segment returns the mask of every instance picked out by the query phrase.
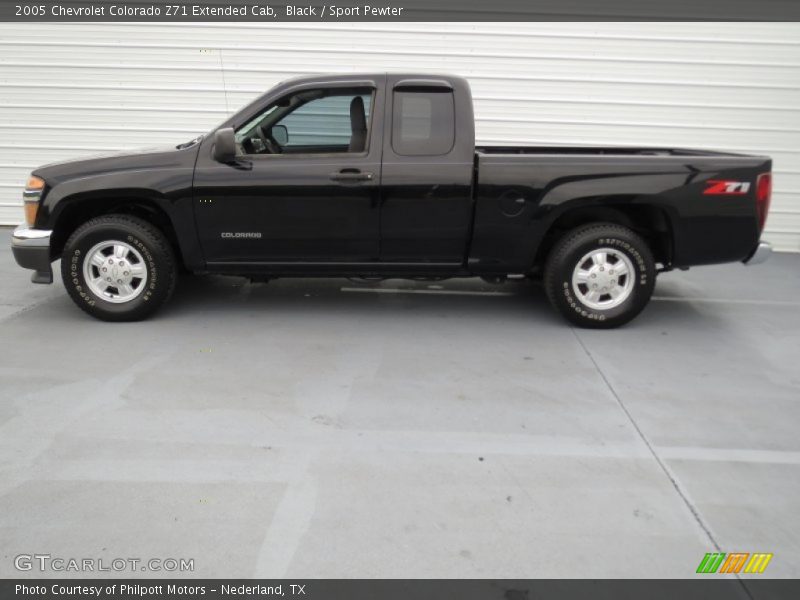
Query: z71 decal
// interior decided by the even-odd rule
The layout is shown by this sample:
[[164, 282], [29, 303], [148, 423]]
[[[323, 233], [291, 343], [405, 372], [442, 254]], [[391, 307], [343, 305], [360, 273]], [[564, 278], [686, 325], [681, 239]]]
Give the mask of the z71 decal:
[[709, 180], [705, 182], [708, 186], [703, 193], [705, 195], [744, 195], [750, 190], [750, 182], [723, 180]]

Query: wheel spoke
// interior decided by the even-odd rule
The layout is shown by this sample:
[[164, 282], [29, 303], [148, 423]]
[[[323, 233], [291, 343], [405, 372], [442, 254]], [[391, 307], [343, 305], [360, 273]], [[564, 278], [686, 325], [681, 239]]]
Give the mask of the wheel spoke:
[[607, 262], [607, 256], [606, 252], [597, 252], [591, 255], [592, 261], [598, 266], [605, 266]]
[[126, 297], [134, 293], [133, 287], [129, 284], [117, 284], [116, 286], [120, 297]]
[[581, 283], [587, 283], [590, 278], [590, 271], [583, 269], [579, 269], [574, 276], [576, 282]]
[[620, 296], [623, 291], [623, 288], [619, 286], [613, 286], [608, 290], [608, 294], [613, 298], [611, 299], [615, 299]]
[[91, 264], [95, 266], [100, 267], [104, 264], [106, 257], [99, 252], [95, 252], [91, 258]]
[[590, 290], [586, 293], [585, 298], [590, 302], [597, 302], [600, 296], [600, 292], [596, 290]]
[[140, 278], [144, 276], [146, 272], [144, 265], [140, 263], [130, 265], [130, 272], [132, 277], [138, 277]]
[[613, 266], [614, 271], [614, 275], [618, 278], [628, 274], [628, 268], [626, 264], [621, 260], [616, 263]]
[[114, 256], [119, 259], [122, 259], [126, 257], [129, 251], [127, 247], [120, 244], [114, 245]]

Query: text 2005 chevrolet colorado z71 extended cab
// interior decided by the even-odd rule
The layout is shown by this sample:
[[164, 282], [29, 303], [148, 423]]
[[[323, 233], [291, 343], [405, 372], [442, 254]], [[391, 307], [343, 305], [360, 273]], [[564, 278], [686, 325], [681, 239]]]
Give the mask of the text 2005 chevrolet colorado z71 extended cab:
[[172, 295], [180, 265], [191, 272], [241, 275], [257, 278], [289, 276], [450, 277], [479, 276], [498, 282], [510, 275], [541, 276], [551, 303], [572, 322], [588, 327], [613, 327], [629, 321], [647, 305], [659, 270], [733, 261], [760, 262], [770, 253], [769, 245], [759, 241], [771, 198], [770, 158], [680, 149], [572, 147], [475, 147], [471, 92], [462, 77], [406, 74], [351, 74], [294, 79], [279, 84], [206, 135], [175, 147], [52, 164], [33, 171], [24, 194], [27, 223], [15, 231], [12, 244], [17, 263], [35, 271], [34, 282], [52, 282], [51, 262], [60, 257], [63, 282], [74, 301], [92, 316], [113, 321], [140, 319], [152, 313]]

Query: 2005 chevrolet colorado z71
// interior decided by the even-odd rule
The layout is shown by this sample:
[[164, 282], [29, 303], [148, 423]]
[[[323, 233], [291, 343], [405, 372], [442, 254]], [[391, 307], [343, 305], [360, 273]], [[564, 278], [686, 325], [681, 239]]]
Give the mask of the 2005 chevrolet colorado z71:
[[541, 276], [550, 301], [570, 322], [589, 327], [613, 327], [633, 319], [649, 301], [658, 271], [739, 260], [751, 264], [765, 260], [771, 246], [759, 241], [772, 195], [770, 158], [680, 149], [573, 147], [475, 147], [472, 98], [467, 81], [461, 77], [406, 74], [352, 74], [299, 78], [283, 82], [235, 114], [209, 134], [174, 147], [53, 164], [33, 171], [24, 192], [26, 223], [15, 230], [12, 244], [17, 263], [34, 271], [33, 282], [52, 283], [51, 262], [61, 257], [62, 281], [75, 302], [90, 315], [110, 321], [138, 320], [152, 313], [172, 295], [179, 267], [193, 272], [240, 275], [258, 279], [287, 276], [411, 277], [434, 278], [476, 276], [498, 282], [509, 276]]

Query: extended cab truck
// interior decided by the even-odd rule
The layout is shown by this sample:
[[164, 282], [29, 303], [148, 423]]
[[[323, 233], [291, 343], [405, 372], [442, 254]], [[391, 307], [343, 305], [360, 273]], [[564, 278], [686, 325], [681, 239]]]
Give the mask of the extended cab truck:
[[751, 264], [765, 260], [771, 248], [759, 240], [770, 202], [770, 158], [678, 149], [570, 147], [475, 147], [472, 98], [467, 81], [459, 77], [406, 74], [350, 74], [299, 78], [282, 83], [235, 114], [208, 135], [174, 147], [48, 165], [33, 171], [24, 194], [27, 223], [14, 232], [12, 244], [17, 263], [34, 271], [34, 282], [52, 282], [51, 262], [60, 258], [63, 282], [75, 302], [92, 316], [113, 321], [141, 319], [156, 310], [172, 293], [180, 266], [192, 272], [239, 275], [259, 279], [283, 276], [453, 277], [476, 276], [499, 282], [510, 276], [541, 276], [550, 302], [570, 321], [587, 327], [613, 327], [628, 321], [641, 311], [651, 297], [657, 272], [696, 265], [741, 261]]

